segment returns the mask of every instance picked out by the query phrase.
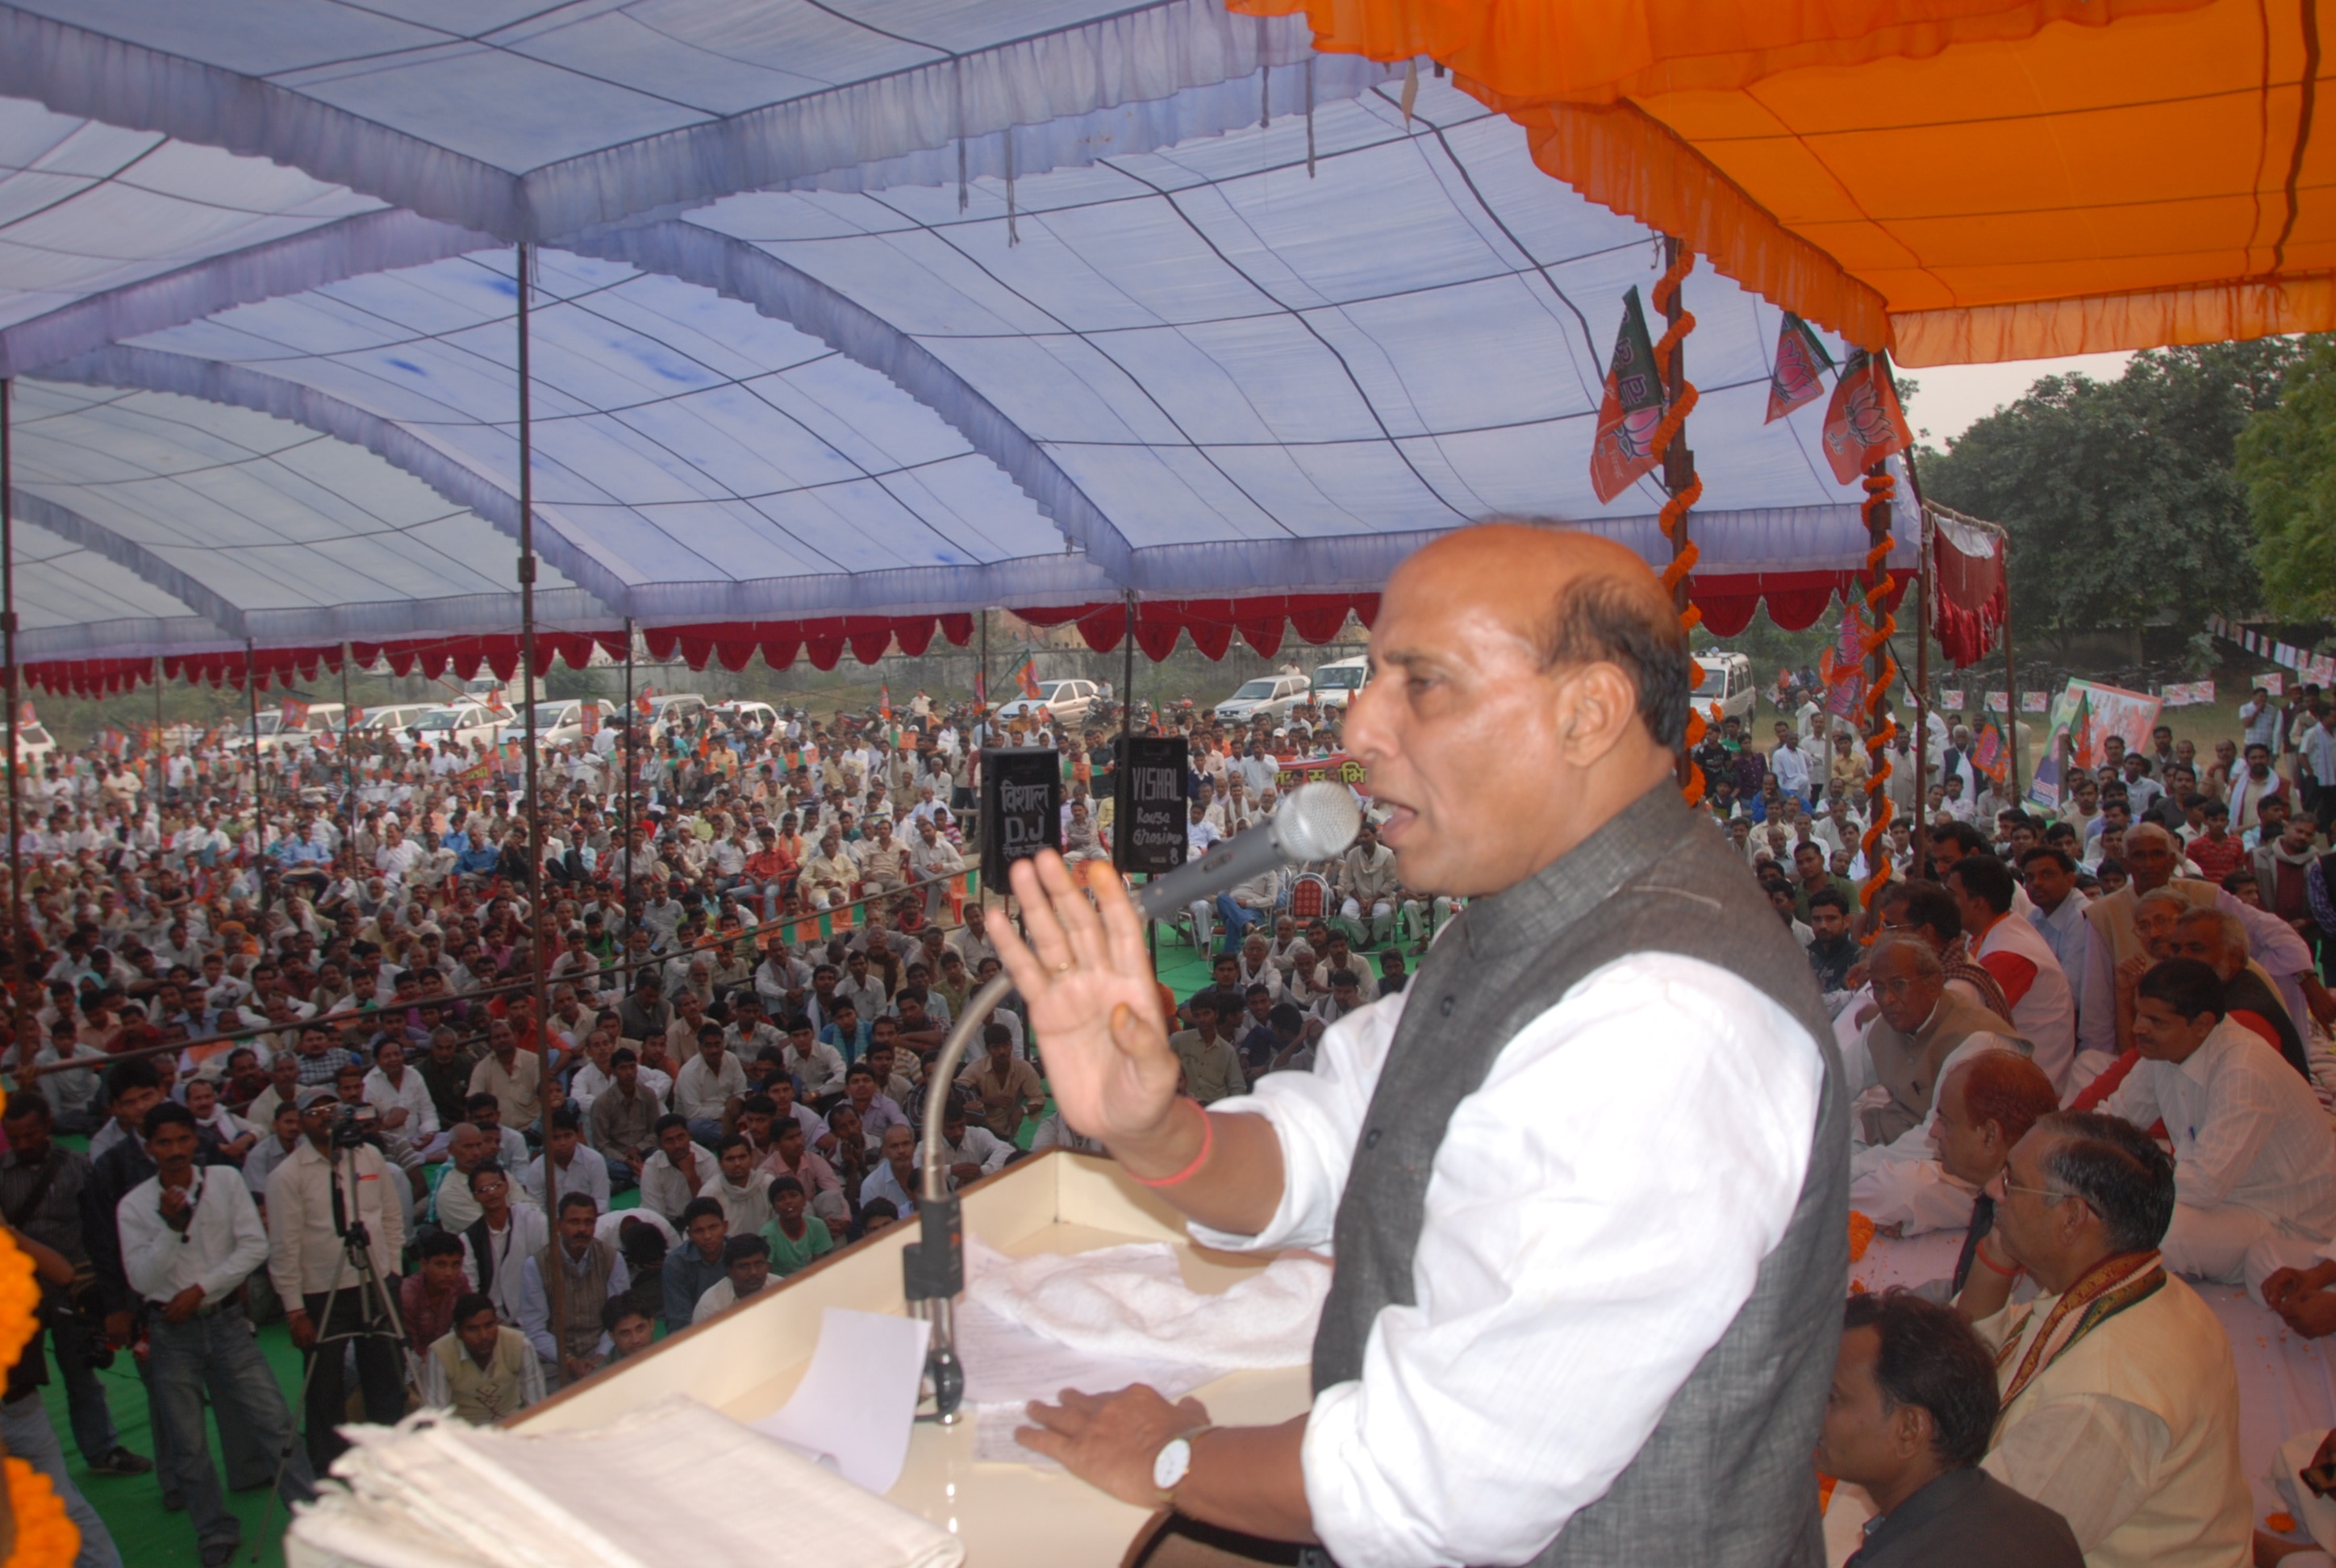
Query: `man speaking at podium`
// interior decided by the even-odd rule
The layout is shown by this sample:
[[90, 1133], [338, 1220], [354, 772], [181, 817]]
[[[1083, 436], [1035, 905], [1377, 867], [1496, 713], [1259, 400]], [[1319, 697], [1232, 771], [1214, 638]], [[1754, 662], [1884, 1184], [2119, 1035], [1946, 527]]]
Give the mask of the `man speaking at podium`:
[[1212, 1427], [1196, 1400], [1173, 1406], [1146, 1388], [1034, 1407], [1022, 1440], [1114, 1495], [1260, 1538], [1313, 1543], [1343, 1568], [1681, 1562], [1747, 1568], [1823, 1563], [1812, 1450], [1835, 1360], [1846, 1269], [1846, 1114], [1827, 1024], [1803, 958], [1724, 839], [1683, 803], [1673, 779], [1689, 696], [1687, 644], [1664, 590], [1636, 555], [1589, 535], [1492, 523], [1452, 533], [1412, 555], [1390, 579], [1370, 643], [1376, 677], [1355, 697], [1347, 726], [1407, 889], [1471, 898], [1405, 989], [1333, 1025], [1312, 1073], [1280, 1073], [1206, 1111], [1182, 1097], [1134, 906], [1110, 878], [1090, 903], [1056, 857], [1015, 867], [1029, 943], [997, 927], [1065, 1117], [1189, 1216], [1196, 1240], [1240, 1251], [1330, 1247], [1336, 1273], [1315, 1341], [1310, 1412], [1280, 1427]]

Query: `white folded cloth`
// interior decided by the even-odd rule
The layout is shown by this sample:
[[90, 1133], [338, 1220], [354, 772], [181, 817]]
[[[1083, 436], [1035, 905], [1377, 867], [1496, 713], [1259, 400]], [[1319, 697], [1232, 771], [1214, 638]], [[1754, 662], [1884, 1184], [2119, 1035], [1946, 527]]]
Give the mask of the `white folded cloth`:
[[787, 1560], [852, 1562], [856, 1568], [959, 1568], [966, 1554], [958, 1538], [686, 1396], [676, 1396], [595, 1427], [542, 1433], [468, 1427], [443, 1411], [420, 1411], [394, 1427], [346, 1427], [355, 1446], [332, 1467], [339, 1481], [297, 1512], [290, 1533], [316, 1550], [373, 1568], [660, 1568], [675, 1561], [673, 1498], [689, 1497], [686, 1557], [694, 1568], [766, 1568], [773, 1560], [773, 1520], [784, 1520]]
[[1329, 1282], [1330, 1268], [1312, 1257], [1289, 1254], [1218, 1295], [1195, 1291], [1183, 1282], [1173, 1249], [1163, 1242], [1129, 1244], [1076, 1254], [1042, 1254], [978, 1268], [968, 1287], [968, 1299], [1045, 1338], [1088, 1353], [1204, 1368], [1213, 1374], [1303, 1364], [1309, 1359], [1312, 1341]]

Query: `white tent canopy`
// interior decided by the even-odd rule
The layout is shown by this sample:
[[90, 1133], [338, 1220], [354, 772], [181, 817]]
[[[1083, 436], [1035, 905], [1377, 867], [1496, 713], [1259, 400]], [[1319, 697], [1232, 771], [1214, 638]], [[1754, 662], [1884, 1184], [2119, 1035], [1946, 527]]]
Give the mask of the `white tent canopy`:
[[[530, 9], [421, 5], [394, 18], [325, 0], [44, 0], [1, 10], [0, 173], [0, 361], [18, 380], [16, 518], [102, 553], [229, 637], [283, 646], [511, 628], [518, 521], [513, 252], [494, 237], [539, 239], [533, 330], [536, 543], [560, 579], [542, 613], [566, 627], [946, 613], [978, 607], [1371, 589], [1418, 541], [1475, 516], [1516, 511], [1600, 529], [1665, 560], [1652, 481], [1601, 507], [1588, 488], [1588, 452], [1623, 289], [1657, 277], [1653, 237], [1538, 174], [1517, 127], [1439, 82], [1420, 81], [1409, 114], [1383, 67], [1308, 54], [1302, 26], [1225, 15], [1212, 0], [1144, 5], [655, 0]], [[1692, 521], [1708, 578], [1848, 572], [1866, 553], [1857, 489], [1836, 484], [1816, 448], [1817, 410], [1762, 425], [1777, 312], [1706, 270], [1689, 280], [1688, 371], [1704, 394], [1688, 430], [1708, 489]], [[94, 458], [109, 420], [139, 433]]]

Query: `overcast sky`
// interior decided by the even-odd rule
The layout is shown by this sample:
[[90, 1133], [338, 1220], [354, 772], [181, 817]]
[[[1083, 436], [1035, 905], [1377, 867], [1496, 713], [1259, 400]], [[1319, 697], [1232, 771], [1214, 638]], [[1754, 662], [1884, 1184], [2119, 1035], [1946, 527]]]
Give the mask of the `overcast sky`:
[[1942, 446], [1978, 420], [2020, 399], [2036, 380], [2049, 375], [2081, 373], [2099, 381], [2113, 381], [2120, 375], [2131, 354], [2117, 352], [2057, 358], [1965, 365], [1906, 368], [1901, 373], [1919, 383], [1915, 396], [1908, 403], [1909, 420], [1919, 438]]

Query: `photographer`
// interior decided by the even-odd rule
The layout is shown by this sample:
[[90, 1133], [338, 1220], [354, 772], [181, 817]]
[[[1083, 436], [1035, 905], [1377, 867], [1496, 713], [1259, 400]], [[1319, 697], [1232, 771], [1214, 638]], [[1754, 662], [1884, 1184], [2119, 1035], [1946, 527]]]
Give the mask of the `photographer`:
[[40, 1321], [52, 1331], [50, 1344], [67, 1392], [71, 1424], [85, 1465], [97, 1475], [127, 1475], [151, 1472], [153, 1462], [121, 1446], [98, 1368], [112, 1363], [93, 1292], [94, 1274], [82, 1236], [81, 1193], [92, 1173], [88, 1155], [55, 1144], [50, 1102], [36, 1089], [11, 1092], [0, 1122], [9, 1150], [0, 1156], [0, 1213], [8, 1224], [54, 1249], [73, 1267], [72, 1282], [43, 1288]]
[[307, 1363], [306, 1436], [312, 1466], [321, 1475], [346, 1446], [335, 1430], [345, 1412], [344, 1365], [337, 1343], [354, 1339], [367, 1420], [393, 1426], [404, 1413], [403, 1359], [397, 1330], [351, 1259], [353, 1248], [361, 1244], [383, 1289], [390, 1290], [404, 1242], [402, 1220], [388, 1184], [396, 1178], [383, 1156], [353, 1125], [339, 1128], [338, 1102], [332, 1089], [311, 1086], [299, 1095], [304, 1143], [270, 1174], [267, 1203], [270, 1277], [287, 1310], [287, 1326]]

